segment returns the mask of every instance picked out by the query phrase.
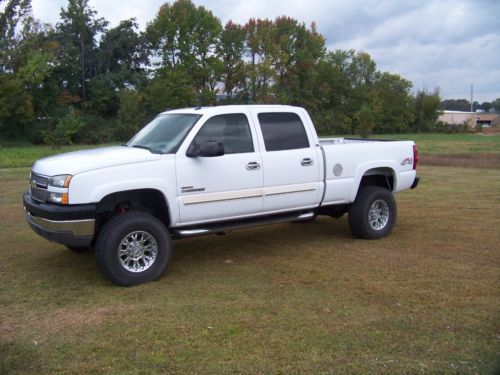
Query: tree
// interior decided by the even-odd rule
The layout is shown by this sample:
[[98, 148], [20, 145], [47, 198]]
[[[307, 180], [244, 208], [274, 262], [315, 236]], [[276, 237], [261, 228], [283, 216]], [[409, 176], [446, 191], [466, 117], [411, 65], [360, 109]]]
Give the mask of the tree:
[[410, 90], [412, 86], [411, 82], [397, 75], [386, 72], [380, 73], [376, 74], [375, 81], [368, 94], [370, 107], [375, 117], [375, 123], [374, 132], [383, 134], [392, 133], [402, 133], [408, 130], [414, 118], [413, 107], [413, 99], [410, 94]]
[[11, 141], [20, 140], [27, 140], [29, 131], [29, 125], [33, 122], [34, 114], [32, 100], [31, 96], [25, 92], [22, 82], [14, 77], [6, 74], [0, 74], [0, 134], [2, 139]]
[[495, 100], [491, 102], [491, 106], [495, 113], [500, 113], [500, 98], [496, 98]]
[[224, 87], [224, 92], [227, 96], [229, 103], [232, 99], [233, 95], [240, 95], [243, 88], [245, 78], [243, 56], [246, 33], [243, 27], [230, 21], [225, 26], [221, 34], [219, 43], [217, 47], [217, 54], [222, 63], [221, 68], [221, 81]]
[[364, 105], [354, 115], [354, 119], [356, 120], [357, 126], [356, 128], [359, 135], [363, 138], [367, 138], [372, 132], [375, 124], [374, 120], [374, 116], [372, 112], [368, 107]]
[[24, 19], [31, 14], [31, 0], [8, 0], [6, 4], [3, 12], [0, 12], [0, 73], [15, 73], [19, 63], [17, 56], [17, 52], [20, 41], [17, 31]]
[[66, 9], [62, 8], [60, 13], [61, 21], [56, 26], [58, 40], [61, 46], [59, 58], [61, 83], [73, 94], [80, 95], [84, 103], [87, 99], [86, 85], [88, 79], [92, 78], [96, 73], [96, 38], [98, 34], [104, 32], [108, 22], [101, 18], [96, 18], [96, 11], [89, 7], [88, 0], [68, 0], [68, 4]]
[[413, 131], [422, 132], [430, 131], [434, 127], [439, 116], [440, 111], [439, 111], [441, 100], [439, 94], [439, 89], [436, 88], [431, 92], [425, 89], [417, 92], [415, 99], [415, 118], [412, 127]]
[[471, 108], [470, 102], [466, 99], [446, 99], [441, 102], [441, 105], [444, 110], [450, 110], [459, 111], [470, 112], [470, 108]]
[[162, 61], [156, 65], [161, 69], [168, 68], [175, 70], [182, 70], [179, 74], [190, 78], [200, 104], [215, 104], [215, 93], [216, 85], [220, 80], [221, 64], [216, 55], [216, 48], [222, 29], [220, 20], [202, 6], [197, 7], [189, 0], [178, 0], [171, 5], [167, 3], [162, 5], [156, 17], [146, 28], [146, 35], [152, 54]]
[[478, 107], [481, 109], [485, 111], [485, 112], [489, 112], [492, 107], [491, 103], [489, 102], [484, 102]]

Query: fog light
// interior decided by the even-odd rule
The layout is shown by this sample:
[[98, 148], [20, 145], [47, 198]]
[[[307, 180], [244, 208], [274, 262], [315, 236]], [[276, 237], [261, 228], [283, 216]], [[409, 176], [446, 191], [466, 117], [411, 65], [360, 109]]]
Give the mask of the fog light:
[[59, 204], [65, 205], [68, 204], [68, 193], [50, 192], [48, 200], [49, 202]]

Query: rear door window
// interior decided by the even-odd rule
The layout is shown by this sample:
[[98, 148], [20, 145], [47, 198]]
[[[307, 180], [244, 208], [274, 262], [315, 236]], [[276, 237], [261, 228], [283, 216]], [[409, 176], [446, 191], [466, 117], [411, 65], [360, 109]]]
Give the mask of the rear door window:
[[297, 149], [308, 148], [310, 146], [304, 126], [299, 116], [295, 113], [279, 112], [273, 113], [262, 113], [258, 114], [259, 121], [264, 140], [266, 151], [277, 151]]

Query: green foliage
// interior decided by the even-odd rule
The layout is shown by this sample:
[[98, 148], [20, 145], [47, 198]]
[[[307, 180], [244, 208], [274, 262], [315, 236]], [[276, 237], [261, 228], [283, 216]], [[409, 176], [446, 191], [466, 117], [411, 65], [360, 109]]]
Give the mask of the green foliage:
[[15, 79], [9, 75], [0, 73], [0, 140], [4, 141], [21, 140], [28, 140], [28, 130], [30, 125], [34, 120], [34, 115], [32, 97], [25, 92], [21, 81]]
[[84, 127], [84, 123], [75, 109], [70, 106], [67, 112], [62, 118], [60, 118], [57, 122], [53, 130], [45, 132], [44, 136], [44, 140], [47, 144], [58, 145], [67, 145], [73, 143], [77, 134]]
[[[139, 32], [135, 19], [124, 20], [112, 29], [89, 5], [89, 0], [68, 0], [55, 27], [43, 25], [32, 16], [30, 0], [8, 0], [0, 17], [0, 142], [66, 143], [75, 142], [89, 143], [128, 139], [143, 124], [165, 109], [222, 103], [274, 103], [304, 106], [311, 115], [320, 134], [341, 134], [422, 131], [451, 131], [437, 123], [439, 92], [419, 91], [414, 98], [410, 93], [411, 83], [400, 76], [377, 70], [376, 63], [367, 52], [349, 50], [327, 51], [324, 37], [318, 33], [314, 23], [308, 26], [290, 17], [282, 16], [275, 19], [250, 19], [243, 26], [229, 21], [224, 27], [211, 11], [188, 0], [179, 0], [163, 4], [144, 32]], [[500, 98], [491, 103], [476, 103], [476, 107], [500, 111]], [[445, 106], [465, 103], [458, 101], [443, 101]], [[367, 112], [371, 121], [365, 121]]]
[[446, 99], [441, 102], [441, 106], [443, 110], [450, 110], [459, 111], [470, 112], [471, 107], [470, 103], [471, 102], [466, 99]]
[[436, 123], [440, 113], [439, 109], [440, 107], [440, 101], [439, 90], [435, 89], [434, 91], [430, 92], [427, 90], [418, 91], [415, 98], [415, 120], [412, 126], [412, 131], [423, 132], [431, 131]]
[[357, 124], [356, 129], [358, 134], [363, 138], [368, 138], [372, 132], [375, 125], [374, 116], [372, 112], [367, 106], [363, 106], [362, 108], [355, 113], [354, 118]]
[[397, 75], [386, 72], [382, 73], [377, 73], [374, 84], [368, 92], [368, 101], [375, 118], [375, 124], [374, 131], [377, 133], [400, 133], [407, 132], [411, 123], [414, 118], [413, 107], [412, 103], [413, 99], [410, 94], [411, 86], [411, 82]]
[[125, 141], [129, 139], [139, 130], [140, 126], [145, 124], [146, 116], [144, 108], [144, 95], [138, 91], [127, 89], [120, 92], [120, 109], [118, 113], [118, 119], [114, 139]]

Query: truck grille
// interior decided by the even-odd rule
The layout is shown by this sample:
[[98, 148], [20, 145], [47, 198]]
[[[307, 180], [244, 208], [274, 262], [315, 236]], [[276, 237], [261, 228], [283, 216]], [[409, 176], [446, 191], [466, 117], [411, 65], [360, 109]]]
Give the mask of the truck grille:
[[43, 176], [32, 172], [30, 182], [30, 193], [33, 199], [43, 202], [47, 202], [48, 194], [47, 189], [49, 181], [49, 177]]

